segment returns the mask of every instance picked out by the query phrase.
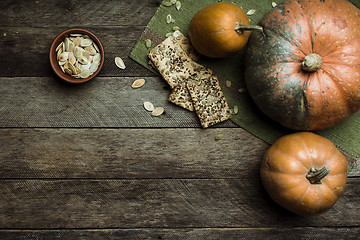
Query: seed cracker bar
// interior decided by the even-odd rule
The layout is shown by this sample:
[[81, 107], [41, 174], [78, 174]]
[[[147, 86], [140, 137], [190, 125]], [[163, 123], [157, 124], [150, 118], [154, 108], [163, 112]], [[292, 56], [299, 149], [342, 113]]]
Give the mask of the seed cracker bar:
[[174, 88], [172, 92], [169, 96], [169, 101], [186, 109], [192, 111], [194, 111], [194, 109], [191, 97], [188, 90], [186, 86], [186, 82], [191, 81], [199, 81], [200, 78], [204, 78], [212, 76], [213, 74], [212, 70], [206, 67], [195, 62], [191, 62], [192, 67], [193, 65], [194, 74], [191, 75], [185, 82], [181, 82], [178, 86]]
[[165, 80], [167, 81], [171, 88], [175, 88], [181, 82], [183, 82], [190, 77], [193, 72], [193, 68], [191, 64], [192, 61], [181, 47], [177, 40], [176, 40], [174, 36], [170, 36], [161, 43], [153, 48], [148, 54], [149, 57], [155, 67]]
[[195, 111], [199, 118], [202, 127], [206, 128], [217, 123], [230, 119], [231, 117], [230, 109], [221, 89], [218, 79], [215, 75], [208, 77], [202, 77], [200, 81], [187, 81], [187, 87], [193, 103]]
[[191, 44], [190, 40], [183, 34], [178, 30], [173, 33], [173, 37], [177, 40], [181, 47], [193, 61], [197, 62], [200, 58], [201, 55], [195, 50]]
[[186, 84], [182, 84], [180, 85], [179, 85], [174, 88], [169, 96], [168, 101], [169, 101], [190, 111], [194, 111], [194, 108], [191, 97], [188, 90], [186, 86]]
[[198, 77], [205, 78], [209, 77], [213, 75], [213, 71], [210, 69], [196, 62], [191, 62], [192, 68], [193, 66], [194, 73], [198, 75]]

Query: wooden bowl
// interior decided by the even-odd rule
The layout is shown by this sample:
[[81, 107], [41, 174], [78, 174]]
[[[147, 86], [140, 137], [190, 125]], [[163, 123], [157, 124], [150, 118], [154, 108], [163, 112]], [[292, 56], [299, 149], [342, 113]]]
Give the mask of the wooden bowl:
[[[49, 58], [51, 66], [56, 75], [63, 80], [67, 82], [74, 83], [81, 83], [86, 82], [92, 79], [99, 73], [103, 66], [104, 60], [104, 50], [103, 46], [98, 38], [91, 32], [87, 30], [79, 28], [73, 28], [66, 30], [59, 34], [53, 41], [50, 48], [49, 53]], [[70, 36], [70, 34], [81, 34], [88, 35], [98, 47], [101, 58], [100, 63], [96, 71], [88, 77], [86, 78], [76, 78], [63, 72], [58, 63], [57, 58], [56, 48], [61, 42], [65, 40], [65, 38]]]

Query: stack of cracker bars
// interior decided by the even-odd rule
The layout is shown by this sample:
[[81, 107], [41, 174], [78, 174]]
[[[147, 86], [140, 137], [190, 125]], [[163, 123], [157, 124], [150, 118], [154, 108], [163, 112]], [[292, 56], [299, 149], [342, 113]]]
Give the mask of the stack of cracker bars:
[[173, 103], [191, 111], [195, 110], [202, 127], [206, 128], [213, 125], [231, 118], [231, 112], [225, 97], [221, 89], [218, 79], [211, 70], [197, 63], [199, 59], [200, 55], [195, 52], [189, 41], [181, 32], [177, 31], [162, 42], [153, 48], [148, 54], [150, 60], [149, 64], [158, 71], [167, 82], [172, 90], [168, 100]]

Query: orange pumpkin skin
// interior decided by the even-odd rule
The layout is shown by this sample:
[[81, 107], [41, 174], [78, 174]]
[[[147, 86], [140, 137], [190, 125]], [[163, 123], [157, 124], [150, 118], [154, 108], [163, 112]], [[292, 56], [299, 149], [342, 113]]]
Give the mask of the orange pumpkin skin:
[[[279, 138], [267, 151], [264, 156], [261, 166], [261, 179], [264, 186], [271, 198], [276, 202], [287, 209], [297, 214], [304, 216], [322, 212], [331, 208], [342, 194], [346, 184], [347, 178], [347, 163], [346, 159], [337, 149], [332, 142], [325, 138], [316, 134], [309, 132], [297, 132]], [[331, 171], [322, 179], [322, 183], [311, 183], [306, 177], [311, 168], [322, 169], [326, 167]]]
[[[360, 10], [346, 0], [289, 0], [279, 5], [264, 16], [259, 25], [263, 27], [264, 33], [252, 32], [247, 46], [245, 76], [246, 85], [252, 98], [263, 113], [288, 128], [305, 131], [320, 130], [332, 127], [349, 117], [360, 108]], [[302, 62], [310, 53], [315, 53], [322, 58], [322, 64], [318, 70], [310, 73], [302, 68]]]
[[189, 27], [189, 35], [192, 44], [197, 51], [203, 55], [213, 58], [223, 58], [228, 57], [241, 50], [246, 44], [249, 38], [251, 31], [243, 31], [240, 35], [235, 31], [236, 23], [241, 23], [247, 25], [251, 24], [246, 14], [241, 8], [234, 4], [226, 3], [216, 3], [208, 6], [198, 11], [191, 20]]

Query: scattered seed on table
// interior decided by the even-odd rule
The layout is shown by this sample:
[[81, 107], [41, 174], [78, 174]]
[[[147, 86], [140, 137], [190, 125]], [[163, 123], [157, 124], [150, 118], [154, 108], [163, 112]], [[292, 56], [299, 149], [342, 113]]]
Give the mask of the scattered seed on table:
[[231, 81], [227, 80], [226, 82], [226, 86], [229, 88], [230, 88], [232, 84]]
[[249, 14], [249, 16], [254, 14], [256, 11], [255, 9], [252, 9], [248, 11], [247, 14], [248, 16]]
[[222, 139], [223, 138], [223, 134], [219, 134], [214, 137], [215, 141], [218, 141]]
[[245, 88], [240, 88], [239, 87], [238, 92], [241, 93], [247, 92], [247, 89]]
[[144, 85], [145, 81], [145, 79], [138, 79], [134, 81], [132, 85], [132, 88], [138, 88]]
[[152, 103], [151, 102], [147, 102], [147, 101], [143, 103], [143, 105], [145, 109], [146, 110], [150, 112], [152, 112], [154, 109], [154, 107]]
[[170, 1], [164, 1], [163, 4], [164, 6], [169, 7], [173, 5]]
[[125, 69], [126, 67], [123, 60], [121, 60], [123, 59], [119, 57], [115, 57], [115, 62], [116, 66], [120, 68], [121, 69]]
[[172, 22], [172, 17], [169, 13], [166, 17], [166, 21], [168, 25], [170, 23]]
[[165, 109], [161, 107], [157, 107], [152, 111], [151, 115], [154, 116], [161, 116], [159, 115], [163, 114], [164, 110]]
[[238, 114], [239, 109], [237, 105], [235, 105], [233, 111], [233, 112], [235, 115]]
[[147, 48], [151, 48], [152, 44], [152, 43], [151, 39], [146, 39], [145, 44]]
[[179, 1], [177, 1], [175, 5], [176, 5], [176, 9], [179, 10], [180, 10], [181, 6], [181, 2]]

